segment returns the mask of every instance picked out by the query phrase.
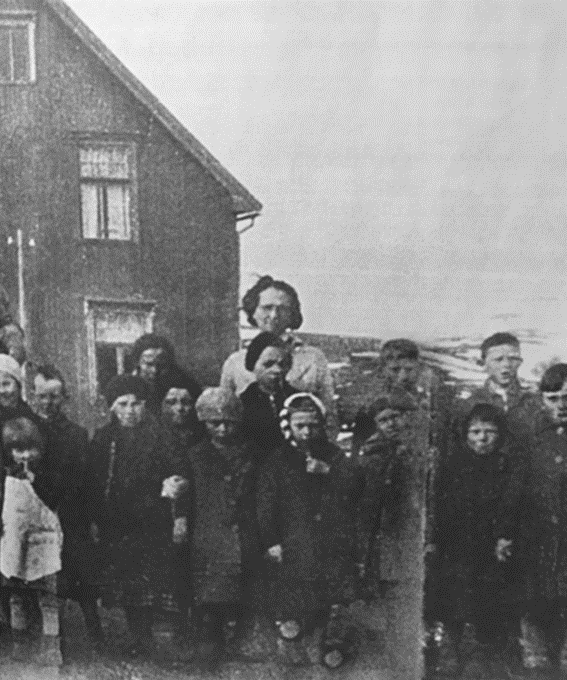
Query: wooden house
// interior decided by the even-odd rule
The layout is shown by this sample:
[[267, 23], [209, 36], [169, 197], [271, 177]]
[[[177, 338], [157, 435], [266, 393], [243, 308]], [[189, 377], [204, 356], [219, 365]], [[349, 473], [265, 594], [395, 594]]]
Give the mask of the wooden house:
[[69, 382], [77, 415], [87, 422], [101, 382], [114, 372], [121, 372], [128, 347], [142, 332], [154, 331], [166, 335], [175, 345], [180, 361], [206, 383], [217, 381], [222, 362], [238, 343], [239, 225], [259, 215], [262, 205], [148, 91], [61, 0], [0, 0], [0, 234], [1, 280], [18, 310], [26, 333], [29, 357], [35, 361], [50, 361], [62, 369]]

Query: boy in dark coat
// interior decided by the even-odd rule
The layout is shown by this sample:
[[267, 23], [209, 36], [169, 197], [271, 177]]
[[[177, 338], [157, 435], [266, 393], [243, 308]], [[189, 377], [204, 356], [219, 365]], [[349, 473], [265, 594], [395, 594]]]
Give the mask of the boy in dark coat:
[[[52, 450], [51, 465], [65, 481], [65, 492], [58, 509], [64, 536], [62, 559], [62, 570], [58, 576], [58, 592], [60, 597], [74, 599], [81, 607], [88, 633], [95, 648], [100, 648], [104, 643], [102, 628], [97, 606], [98, 592], [93, 567], [93, 553], [96, 548], [90, 532], [90, 520], [81, 499], [85, 481], [85, 469], [88, 445], [88, 430], [71, 421], [64, 412], [63, 408], [68, 397], [65, 379], [59, 370], [49, 364], [38, 368], [34, 380], [33, 406], [36, 414], [47, 424], [52, 440]], [[65, 655], [65, 637], [63, 629], [62, 648]]]
[[529, 497], [531, 514], [530, 519], [526, 524], [530, 566], [528, 584], [529, 599], [526, 636], [532, 643], [537, 642], [525, 657], [525, 664], [532, 667], [543, 666], [559, 668], [561, 652], [567, 631], [567, 364], [556, 364], [548, 369], [542, 377], [540, 385], [540, 408], [531, 421]]
[[357, 463], [365, 472], [365, 488], [359, 511], [359, 537], [368, 538], [361, 547], [360, 556], [361, 561], [360, 566], [362, 581], [361, 595], [365, 600], [388, 584], [381, 577], [380, 568], [381, 548], [381, 536], [384, 528], [395, 528], [399, 517], [399, 505], [405, 478], [406, 466], [409, 460], [409, 450], [403, 443], [408, 425], [406, 418], [408, 413], [416, 409], [415, 402], [405, 390], [394, 390], [392, 394], [379, 398], [372, 407], [376, 430], [361, 447], [356, 458]]
[[196, 402], [197, 416], [207, 429], [207, 438], [189, 451], [189, 468], [183, 476], [192, 483], [192, 496], [189, 504], [190, 542], [195, 613], [198, 630], [198, 657], [202, 663], [214, 665], [220, 660], [224, 650], [223, 627], [231, 619], [241, 624], [246, 615], [246, 597], [250, 592], [250, 577], [257, 559], [257, 536], [255, 525], [253, 492], [255, 480], [254, 462], [257, 458], [254, 446], [239, 439], [239, 429], [242, 419], [242, 406], [238, 398], [230, 391], [223, 388], [207, 388]]
[[[490, 404], [476, 404], [462, 423], [462, 432], [443, 468], [439, 471], [441, 496], [438, 501], [434, 538], [437, 549], [437, 562], [435, 572], [433, 614], [445, 625], [450, 641], [456, 645], [460, 642], [465, 624], [473, 624], [477, 643], [491, 646], [493, 651], [502, 652], [505, 648], [510, 634], [519, 635], [519, 609], [523, 599], [523, 569], [522, 522], [527, 480], [527, 454], [508, 432], [504, 412]], [[472, 661], [463, 657], [461, 666]], [[481, 657], [474, 662], [483, 662]]]
[[257, 497], [257, 509], [262, 549], [273, 566], [268, 577], [267, 608], [285, 639], [294, 639], [320, 622], [326, 624], [321, 661], [334, 667], [342, 663], [345, 650], [335, 638], [334, 618], [341, 606], [353, 601], [357, 575], [356, 508], [362, 492], [363, 482], [361, 471], [335, 446], [327, 441], [325, 434], [325, 410], [323, 404], [312, 394], [300, 393], [287, 398], [280, 421], [287, 442], [274, 451], [260, 470]]

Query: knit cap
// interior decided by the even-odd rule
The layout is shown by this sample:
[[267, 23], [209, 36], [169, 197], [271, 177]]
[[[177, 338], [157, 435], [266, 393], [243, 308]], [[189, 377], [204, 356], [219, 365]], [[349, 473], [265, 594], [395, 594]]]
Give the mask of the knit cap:
[[195, 407], [198, 419], [201, 421], [229, 421], [240, 422], [243, 417], [243, 407], [241, 402], [232, 391], [221, 387], [207, 387], [197, 400]]
[[148, 397], [148, 388], [147, 384], [143, 379], [136, 376], [128, 375], [119, 375], [112, 378], [104, 388], [103, 392], [109, 408], [112, 408], [116, 400], [120, 397], [131, 394], [135, 395], [139, 399], [145, 401]]
[[0, 372], [4, 372], [12, 377], [21, 385], [23, 380], [21, 367], [18, 363], [14, 358], [7, 354], [0, 354]]
[[277, 347], [285, 351], [287, 351], [286, 345], [280, 337], [270, 332], [262, 332], [254, 338], [248, 347], [245, 359], [245, 368], [249, 371], [253, 371], [257, 362], [264, 350], [268, 347]]

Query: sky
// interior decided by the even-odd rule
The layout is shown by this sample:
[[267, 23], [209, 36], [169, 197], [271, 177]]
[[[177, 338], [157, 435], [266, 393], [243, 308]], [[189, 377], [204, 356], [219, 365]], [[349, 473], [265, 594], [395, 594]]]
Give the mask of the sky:
[[498, 330], [521, 328], [552, 334], [563, 344], [566, 333], [566, 272], [567, 48], [565, 3], [525, 0], [319, 1], [66, 0], [113, 52], [264, 205], [262, 214], [241, 240], [243, 291], [258, 274], [270, 273], [297, 286], [304, 311], [304, 330], [390, 337], [404, 335], [419, 339], [489, 333]]

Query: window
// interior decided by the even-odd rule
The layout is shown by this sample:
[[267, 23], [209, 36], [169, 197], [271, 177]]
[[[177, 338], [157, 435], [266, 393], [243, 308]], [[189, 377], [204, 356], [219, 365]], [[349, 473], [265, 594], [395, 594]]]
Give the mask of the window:
[[126, 361], [132, 345], [138, 337], [153, 330], [154, 302], [126, 303], [107, 301], [87, 301], [88, 356], [89, 360], [89, 381], [91, 388], [91, 395], [94, 399], [98, 391], [103, 390], [108, 381], [116, 375], [126, 372], [130, 367], [126, 366]]
[[26, 84], [35, 82], [36, 77], [35, 56], [35, 22], [33, 16], [15, 13], [0, 14], [0, 84]]
[[134, 150], [131, 144], [88, 144], [80, 147], [81, 220], [83, 237], [87, 239], [120, 240], [132, 240], [133, 213], [134, 161]]

